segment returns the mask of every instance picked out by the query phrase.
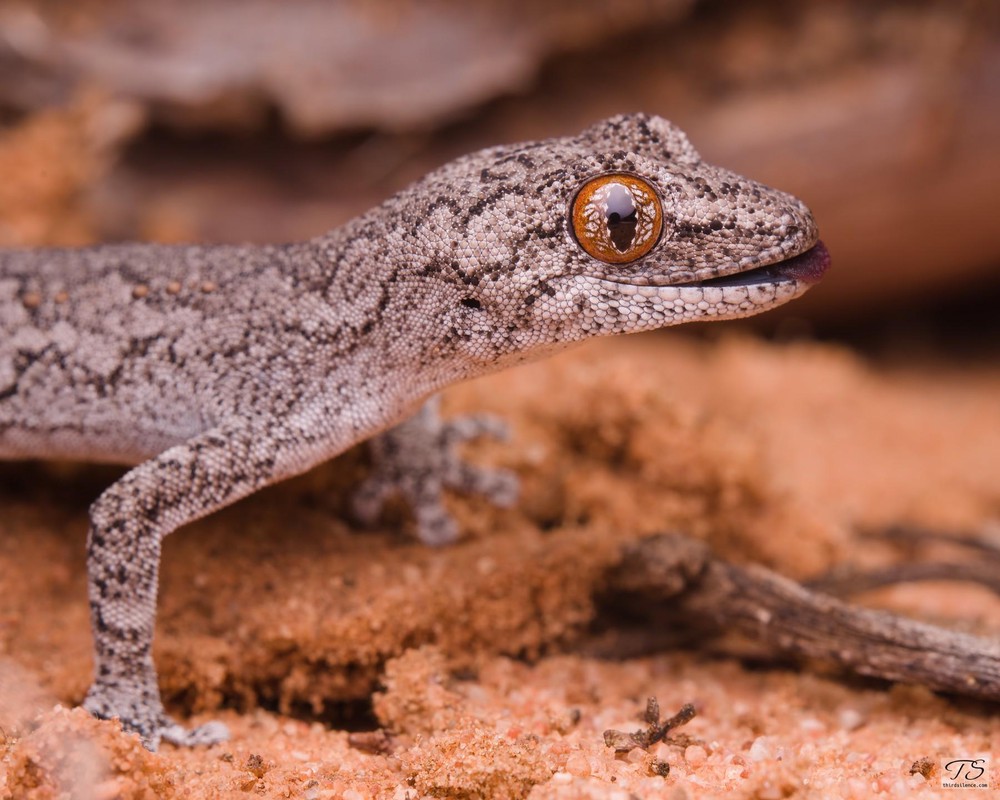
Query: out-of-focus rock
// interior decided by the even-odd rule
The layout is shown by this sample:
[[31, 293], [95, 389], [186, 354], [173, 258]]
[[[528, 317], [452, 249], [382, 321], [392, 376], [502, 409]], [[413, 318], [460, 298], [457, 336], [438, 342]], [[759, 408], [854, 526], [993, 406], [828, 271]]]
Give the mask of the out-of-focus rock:
[[94, 187], [102, 184], [113, 166], [121, 145], [142, 127], [143, 113], [136, 105], [85, 92], [66, 107], [46, 110], [26, 118], [16, 125], [0, 130], [0, 246], [18, 246], [89, 243], [101, 238], [103, 225], [96, 219], [90, 197]]
[[347, 128], [375, 127], [392, 130], [424, 128], [453, 118], [494, 97], [525, 87], [549, 55], [683, 15], [694, 0], [563, 0], [541, 3], [523, 0], [481, 2], [392, 0], [341, 2], [322, 0], [174, 0], [93, 1], [71, 11], [30, 2], [9, 5], [0, 12], [0, 101], [22, 107], [57, 98], [83, 82], [149, 105], [163, 118], [187, 125], [257, 126], [275, 106], [294, 131], [307, 135]]
[[[79, 82], [96, 83], [133, 98], [161, 123], [214, 127], [213, 138], [149, 137], [137, 141], [110, 178], [85, 196], [100, 236], [116, 238], [276, 241], [309, 237], [342, 223], [445, 161], [479, 147], [573, 133], [614, 112], [642, 110], [668, 117], [687, 131], [706, 159], [791, 192], [811, 205], [835, 264], [823, 285], [792, 306], [753, 321], [767, 327], [788, 316], [842, 328], [942, 300], [1000, 293], [1000, 203], [1000, 7], [995, 0], [839, 0], [743, 2], [738, 0], [486, 2], [376, 0], [328, 3], [317, 0], [177, 0], [82, 0], [74, 4], [21, 0], [0, 5], [0, 112], [51, 105]], [[284, 130], [263, 124], [274, 107], [288, 120]], [[788, 331], [809, 328], [790, 320]]]

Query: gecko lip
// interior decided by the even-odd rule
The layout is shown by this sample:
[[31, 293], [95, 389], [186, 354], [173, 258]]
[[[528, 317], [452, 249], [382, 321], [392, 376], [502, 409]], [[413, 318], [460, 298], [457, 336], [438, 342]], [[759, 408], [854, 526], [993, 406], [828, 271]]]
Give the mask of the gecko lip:
[[831, 264], [829, 252], [822, 241], [818, 241], [810, 249], [791, 258], [738, 273], [701, 281], [678, 285], [727, 287], [777, 283], [795, 281], [812, 285], [819, 282]]

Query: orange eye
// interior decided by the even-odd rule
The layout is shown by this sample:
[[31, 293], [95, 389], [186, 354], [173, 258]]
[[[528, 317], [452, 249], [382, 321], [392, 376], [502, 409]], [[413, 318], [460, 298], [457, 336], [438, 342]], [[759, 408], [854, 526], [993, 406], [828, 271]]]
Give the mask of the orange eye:
[[590, 255], [604, 262], [617, 264], [631, 262], [647, 254], [657, 242], [662, 229], [662, 209], [655, 191], [646, 181], [629, 175], [614, 174], [597, 177], [587, 182], [579, 191], [572, 205], [572, 220], [574, 236], [582, 248]]

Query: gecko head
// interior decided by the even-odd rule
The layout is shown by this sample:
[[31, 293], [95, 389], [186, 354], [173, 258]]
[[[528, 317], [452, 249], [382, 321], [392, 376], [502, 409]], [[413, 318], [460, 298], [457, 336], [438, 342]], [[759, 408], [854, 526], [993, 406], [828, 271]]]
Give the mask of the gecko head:
[[593, 336], [647, 330], [690, 321], [744, 317], [767, 310], [799, 296], [822, 277], [830, 262], [809, 209], [795, 197], [704, 162], [681, 130], [661, 117], [638, 114], [612, 117], [576, 136], [486, 150], [455, 162], [427, 179], [447, 188], [447, 201], [431, 208], [425, 224], [440, 226], [424, 241], [445, 238], [449, 246], [439, 256], [449, 261], [459, 307], [451, 326], [470, 355], [492, 360], [507, 353], [527, 356], [540, 349]]

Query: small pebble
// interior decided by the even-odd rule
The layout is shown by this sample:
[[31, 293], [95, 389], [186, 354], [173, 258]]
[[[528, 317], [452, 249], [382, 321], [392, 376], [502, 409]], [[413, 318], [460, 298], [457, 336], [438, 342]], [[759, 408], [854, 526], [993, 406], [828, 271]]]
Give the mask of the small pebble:
[[838, 714], [838, 721], [841, 727], [846, 730], [854, 730], [861, 726], [864, 722], [864, 717], [859, 711], [853, 708], [844, 708]]
[[768, 737], [760, 736], [755, 739], [750, 748], [748, 754], [751, 760], [755, 762], [759, 762], [771, 758], [774, 753]]
[[166, 290], [168, 294], [175, 295], [180, 292], [182, 287], [180, 282], [176, 281], [170, 281], [166, 286]]
[[134, 287], [132, 293], [133, 298], [137, 299], [141, 299], [146, 297], [149, 293], [149, 287], [141, 284]]
[[804, 733], [817, 734], [824, 732], [826, 728], [822, 721], [812, 717], [807, 717], [800, 721], [799, 727]]
[[567, 759], [565, 767], [566, 772], [579, 777], [587, 777], [591, 775], [591, 768], [589, 760], [586, 756], [579, 752], [573, 754]]
[[690, 795], [683, 784], [677, 783], [669, 796], [669, 800], [690, 800]]
[[90, 788], [91, 792], [88, 796], [94, 798], [94, 800], [117, 800], [122, 797], [122, 787], [117, 779], [110, 779]]
[[707, 751], [701, 745], [689, 745], [684, 751], [684, 760], [692, 766], [699, 766], [705, 763], [707, 759]]
[[26, 292], [22, 297], [22, 303], [25, 308], [30, 309], [36, 309], [41, 305], [42, 299], [41, 295], [37, 292]]

